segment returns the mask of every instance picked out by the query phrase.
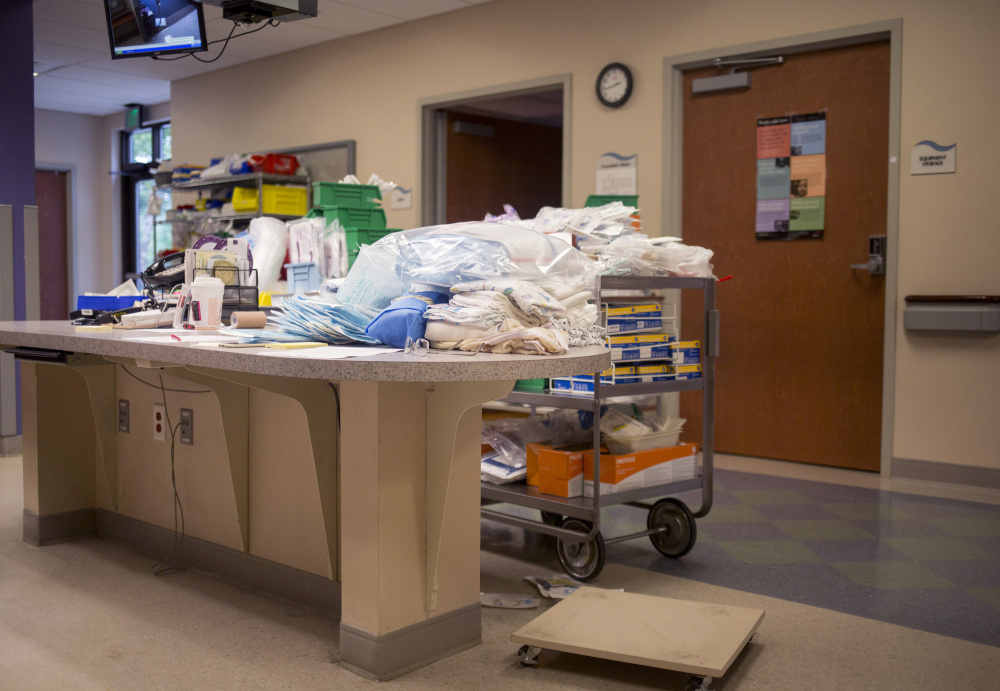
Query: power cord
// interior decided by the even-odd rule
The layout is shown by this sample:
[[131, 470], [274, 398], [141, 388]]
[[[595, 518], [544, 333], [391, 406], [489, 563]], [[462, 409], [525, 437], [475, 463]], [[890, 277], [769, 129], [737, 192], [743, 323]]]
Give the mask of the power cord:
[[[171, 443], [170, 450], [171, 479], [173, 491], [174, 509], [174, 548], [168, 556], [151, 566], [155, 576], [166, 576], [185, 571], [184, 567], [178, 566], [167, 566], [171, 560], [181, 548], [185, 535], [185, 522], [182, 504], [177, 489], [175, 467], [175, 442], [176, 432], [180, 425], [180, 421], [175, 428], [170, 422], [166, 398], [166, 389], [163, 384], [162, 373], [159, 377], [160, 386], [167, 428], [170, 432]], [[178, 529], [178, 514], [180, 520]]]
[[155, 60], [166, 61], [176, 61], [188, 57], [192, 57], [203, 63], [211, 63], [216, 61], [221, 58], [225, 51], [231, 38], [239, 38], [260, 31], [269, 26], [278, 26], [278, 22], [272, 19], [257, 28], [234, 36], [234, 33], [240, 22], [234, 22], [231, 30], [228, 36], [224, 39], [219, 39], [206, 43], [206, 48], [217, 43], [223, 42], [224, 44], [219, 54], [213, 58], [209, 59], [200, 58], [195, 51], [186, 52], [176, 57], [165, 58], [154, 55], [150, 56]]
[[337, 431], [339, 437], [341, 428], [340, 425], [340, 402], [339, 393], [337, 389], [332, 382], [328, 382], [328, 384], [331, 388], [335, 396], [336, 401], [337, 405]]
[[147, 382], [130, 371], [123, 365], [120, 365], [125, 373], [137, 381], [152, 388], [179, 393], [202, 394], [213, 393], [215, 392], [209, 389], [201, 390], [194, 390], [163, 388], [162, 381], [162, 375], [160, 385]]

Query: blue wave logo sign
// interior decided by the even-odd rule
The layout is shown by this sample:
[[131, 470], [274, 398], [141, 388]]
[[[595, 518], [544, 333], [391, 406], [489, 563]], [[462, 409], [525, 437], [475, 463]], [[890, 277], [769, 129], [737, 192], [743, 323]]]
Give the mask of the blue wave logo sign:
[[924, 140], [914, 145], [911, 154], [911, 175], [933, 174], [954, 173], [957, 148], [957, 142], [950, 145], [942, 145], [930, 140]]

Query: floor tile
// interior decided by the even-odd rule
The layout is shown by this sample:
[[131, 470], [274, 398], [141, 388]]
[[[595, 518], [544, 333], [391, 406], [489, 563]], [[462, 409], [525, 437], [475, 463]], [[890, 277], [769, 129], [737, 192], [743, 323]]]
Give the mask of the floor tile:
[[709, 513], [703, 518], [697, 519], [699, 523], [736, 522], [762, 522], [766, 520], [764, 516], [751, 506], [743, 504], [725, 506], [713, 506]]
[[840, 562], [895, 561], [906, 560], [906, 556], [886, 543], [874, 538], [865, 539], [821, 540], [804, 540], [803, 543], [823, 560], [831, 563]]
[[897, 495], [892, 498], [893, 505], [898, 506], [912, 515], [925, 520], [947, 518], [1000, 518], [1000, 507], [953, 500], [922, 497], [915, 497], [911, 495]]
[[841, 518], [852, 519], [893, 520], [916, 518], [901, 508], [888, 503], [880, 502], [862, 502], [860, 503], [827, 503], [822, 505], [827, 509]]
[[833, 566], [850, 579], [862, 584], [882, 589], [903, 590], [955, 588], [954, 584], [926, 567], [910, 561], [900, 561], [896, 562], [847, 562], [837, 563]]
[[815, 562], [821, 561], [817, 555], [798, 541], [753, 541], [719, 542], [720, 546], [730, 558], [740, 561], [757, 564], [795, 564]]
[[957, 537], [1000, 537], [1000, 518], [943, 518], [939, 519], [928, 519], [927, 522]]
[[914, 560], [921, 561], [972, 560], [996, 560], [993, 554], [975, 545], [958, 538], [950, 537], [948, 538], [886, 538], [888, 544]]
[[869, 534], [860, 528], [845, 520], [806, 520], [802, 521], [774, 521], [775, 525], [780, 528], [791, 537], [802, 540], [824, 540], [861, 539], [870, 538]]
[[875, 519], [859, 519], [851, 522], [861, 528], [874, 537], [885, 538], [941, 538], [950, 537], [948, 533], [924, 521], [904, 519], [899, 520], [883, 521]]
[[789, 520], [812, 520], [835, 519], [840, 517], [820, 504], [796, 504], [762, 505], [755, 507], [763, 516], [772, 521]]
[[1000, 587], [978, 587], [965, 589], [974, 596], [987, 603], [1000, 612]]
[[922, 561], [924, 565], [960, 587], [968, 588], [985, 587], [1000, 587], [1000, 561], [992, 560], [968, 560], [966, 561]]
[[787, 540], [789, 536], [777, 526], [769, 522], [711, 522], [698, 525], [699, 539], [703, 536], [715, 541], [737, 541], [748, 540], [752, 541], [773, 540]]
[[797, 490], [791, 489], [742, 489], [731, 492], [745, 504], [753, 505], [810, 504], [814, 502]]

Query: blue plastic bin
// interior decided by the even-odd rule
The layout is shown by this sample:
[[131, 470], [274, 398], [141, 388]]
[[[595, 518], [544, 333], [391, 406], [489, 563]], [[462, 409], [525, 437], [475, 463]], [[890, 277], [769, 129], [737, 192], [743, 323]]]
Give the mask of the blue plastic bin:
[[115, 311], [132, 307], [135, 302], [142, 302], [144, 296], [90, 296], [80, 295], [77, 299], [77, 310], [90, 309], [104, 311]]
[[314, 263], [292, 263], [285, 264], [288, 288], [288, 292], [306, 292], [318, 290], [321, 284], [317, 265]]

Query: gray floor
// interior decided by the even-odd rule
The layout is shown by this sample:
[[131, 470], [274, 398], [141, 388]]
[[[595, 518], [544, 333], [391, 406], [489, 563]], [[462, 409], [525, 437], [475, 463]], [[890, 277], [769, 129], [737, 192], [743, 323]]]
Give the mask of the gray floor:
[[[685, 675], [568, 655], [544, 654], [539, 668], [523, 668], [515, 664], [509, 636], [538, 612], [483, 609], [484, 644], [380, 686], [357, 677], [335, 665], [339, 637], [335, 622], [187, 571], [162, 579], [151, 575], [149, 558], [98, 539], [36, 548], [21, 542], [21, 458], [0, 458], [0, 690], [45, 689], [348, 689], [363, 688], [526, 689], [684, 689]], [[714, 689], [880, 689], [993, 689], [1000, 666], [1000, 649], [842, 613], [611, 563], [601, 577], [601, 585], [635, 592], [765, 609], [766, 616], [757, 636]], [[540, 549], [512, 555], [487, 543], [482, 553], [482, 586], [485, 591], [529, 593], [523, 576], [553, 574], [559, 570], [551, 550]]]

